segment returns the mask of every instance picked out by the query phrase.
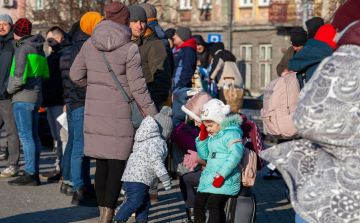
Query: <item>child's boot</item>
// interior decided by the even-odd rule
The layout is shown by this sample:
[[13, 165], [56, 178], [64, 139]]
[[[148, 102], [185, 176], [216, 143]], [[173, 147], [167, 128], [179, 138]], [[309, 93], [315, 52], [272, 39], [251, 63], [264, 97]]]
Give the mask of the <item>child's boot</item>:
[[186, 222], [190, 223], [194, 223], [194, 208], [187, 208], [186, 211], [186, 215], [187, 213], [188, 221]]

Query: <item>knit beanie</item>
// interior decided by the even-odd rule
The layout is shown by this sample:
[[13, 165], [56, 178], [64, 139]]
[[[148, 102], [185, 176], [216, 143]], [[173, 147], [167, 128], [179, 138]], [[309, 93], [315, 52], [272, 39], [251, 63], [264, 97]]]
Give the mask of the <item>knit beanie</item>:
[[201, 121], [210, 120], [208, 121], [213, 121], [219, 124], [223, 123], [222, 122], [226, 117], [226, 115], [230, 114], [231, 110], [231, 106], [230, 105], [226, 105], [221, 101], [217, 99], [212, 99], [203, 105], [203, 109], [201, 112]]
[[193, 35], [192, 38], [194, 38], [196, 41], [196, 45], [208, 46], [207, 45], [207, 43], [206, 43], [201, 35]]
[[106, 20], [109, 20], [114, 22], [119, 23], [123, 25], [128, 26], [130, 18], [130, 12], [127, 6], [121, 2], [116, 1], [106, 5], [104, 8], [104, 10], [106, 14]]
[[334, 27], [330, 24], [326, 24], [326, 25], [321, 26], [315, 36], [314, 39], [324, 42], [331, 46], [333, 48], [337, 47], [336, 46], [336, 44], [333, 40], [335, 35], [336, 35], [336, 31]]
[[74, 23], [71, 28], [70, 32], [72, 37], [74, 37], [77, 32], [80, 31], [80, 21], [78, 21]]
[[304, 46], [308, 39], [307, 33], [303, 28], [299, 27], [291, 29], [290, 34], [290, 40], [292, 45], [297, 47], [300, 46]]
[[11, 17], [9, 15], [5, 14], [1, 14], [0, 17], [0, 21], [3, 21], [8, 22], [12, 27], [13, 25], [13, 21]]
[[223, 43], [221, 42], [217, 42], [213, 44], [210, 48], [210, 54], [213, 56], [215, 56], [215, 53], [220, 50], [224, 50], [225, 48]]
[[186, 27], [180, 27], [176, 30], [176, 34], [180, 37], [181, 40], [185, 42], [186, 41], [190, 39], [192, 35], [191, 30], [190, 28]]
[[130, 12], [130, 22], [138, 21], [147, 22], [147, 18], [145, 10], [141, 7], [137, 5], [133, 5], [128, 8]]
[[172, 132], [173, 128], [173, 122], [171, 117], [172, 115], [172, 110], [170, 107], [166, 106], [164, 106], [158, 114], [154, 118], [161, 127], [162, 129], [162, 137], [163, 135], [164, 139], [168, 139], [170, 136]]
[[175, 34], [176, 30], [172, 28], [170, 28], [165, 31], [165, 32], [167, 36], [167, 38], [173, 39], [173, 37]]
[[212, 97], [208, 94], [204, 92], [200, 92], [192, 97], [186, 104], [181, 107], [182, 111], [188, 115], [193, 119], [198, 122], [201, 122], [201, 117], [200, 119], [202, 109], [204, 104], [212, 99]]
[[315, 17], [311, 19], [307, 21], [306, 20], [306, 25], [308, 32], [308, 39], [313, 38], [314, 38], [315, 35], [320, 27], [324, 25], [324, 20], [322, 18], [318, 17]]
[[80, 27], [83, 32], [91, 36], [93, 31], [95, 27], [100, 21], [104, 20], [104, 18], [100, 13], [96, 12], [89, 12], [85, 14], [84, 14], [81, 19], [80, 22]]
[[347, 0], [343, 5], [339, 7], [335, 13], [334, 18], [332, 24], [336, 31], [340, 32], [348, 26], [348, 25], [357, 20], [360, 20], [360, 1], [358, 0]]
[[156, 8], [152, 5], [148, 3], [143, 3], [138, 5], [144, 9], [146, 13], [147, 19], [156, 18], [157, 18], [157, 12]]
[[32, 25], [32, 24], [28, 19], [24, 18], [19, 18], [15, 23], [13, 27], [13, 31], [16, 35], [21, 37], [24, 36], [31, 35]]

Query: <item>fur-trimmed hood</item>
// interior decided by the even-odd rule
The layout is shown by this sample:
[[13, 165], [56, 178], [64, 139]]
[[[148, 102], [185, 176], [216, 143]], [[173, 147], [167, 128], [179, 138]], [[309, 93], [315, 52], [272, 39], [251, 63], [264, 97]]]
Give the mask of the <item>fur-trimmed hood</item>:
[[240, 115], [236, 114], [233, 114], [229, 115], [224, 119], [220, 125], [220, 129], [223, 130], [225, 130], [229, 128], [232, 128], [232, 126], [240, 126], [242, 124], [243, 120], [243, 119]]

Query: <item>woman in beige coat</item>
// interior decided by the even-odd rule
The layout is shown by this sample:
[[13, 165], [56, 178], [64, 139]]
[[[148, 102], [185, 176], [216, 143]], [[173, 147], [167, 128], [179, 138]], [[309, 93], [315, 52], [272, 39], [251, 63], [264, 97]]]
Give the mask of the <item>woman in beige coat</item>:
[[110, 21], [102, 21], [95, 28], [90, 39], [85, 43], [70, 70], [70, 76], [74, 83], [82, 87], [87, 87], [85, 107], [84, 133], [85, 141], [85, 155], [96, 159], [95, 187], [97, 199], [100, 210], [101, 218], [107, 218], [112, 219], [121, 187], [121, 179], [125, 166], [125, 161], [129, 156], [132, 150], [134, 133], [135, 133], [131, 119], [131, 111], [129, 106], [108, 70], [102, 56], [101, 51], [105, 51], [105, 55], [117, 78], [131, 99], [135, 99], [146, 115], [156, 116], [157, 110], [148, 92], [142, 70], [140, 53], [137, 45], [131, 42], [131, 32], [129, 28], [121, 24]]

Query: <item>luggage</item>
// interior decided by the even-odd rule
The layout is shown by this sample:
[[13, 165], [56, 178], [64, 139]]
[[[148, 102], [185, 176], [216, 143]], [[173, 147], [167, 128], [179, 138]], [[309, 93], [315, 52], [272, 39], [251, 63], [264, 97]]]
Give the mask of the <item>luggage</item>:
[[[241, 88], [236, 88], [235, 85], [235, 78], [233, 77], [224, 77], [223, 80], [223, 85], [220, 90], [219, 99], [225, 103], [223, 104], [227, 104], [231, 106], [231, 113], [239, 113], [243, 103], [244, 90]], [[231, 79], [232, 80], [232, 84], [229, 86], [224, 84], [227, 79]]]
[[270, 82], [266, 87], [264, 93], [263, 104], [263, 108], [261, 111], [261, 115], [264, 125], [266, 133], [278, 139], [290, 139], [297, 138], [298, 134], [293, 122], [292, 118], [298, 104], [298, 96], [300, 89], [298, 80], [296, 76], [296, 72], [291, 72], [283, 76], [278, 78]]
[[189, 99], [196, 94], [204, 91], [202, 88], [178, 88], [174, 90], [173, 95], [173, 101], [172, 105], [173, 115], [173, 120], [176, 121], [181, 122], [185, 120], [186, 116], [186, 115], [181, 109], [182, 106], [186, 104]]
[[[241, 172], [241, 179], [242, 185], [247, 186], [245, 187], [250, 187], [254, 185], [256, 179], [257, 167], [257, 156], [255, 152], [245, 147], [244, 148], [244, 152], [241, 161], [238, 166]], [[240, 139], [236, 139], [229, 143], [228, 148], [234, 143], [239, 143], [244, 142]], [[243, 143], [246, 144], [246, 143], [247, 142]]]
[[249, 121], [245, 115], [240, 115], [243, 119], [241, 126], [240, 126], [243, 132], [243, 140], [247, 139], [247, 143], [244, 146], [249, 149], [254, 151], [257, 155], [257, 170], [261, 170], [262, 168], [266, 166], [266, 161], [259, 156], [260, 152], [265, 149], [265, 148], [262, 136], [260, 130], [257, 125], [254, 121]]
[[242, 188], [240, 192], [238, 197], [229, 198], [225, 206], [226, 222], [227, 223], [251, 223], [255, 222], [256, 212], [256, 199], [255, 195], [251, 192], [251, 188], [243, 187]]

